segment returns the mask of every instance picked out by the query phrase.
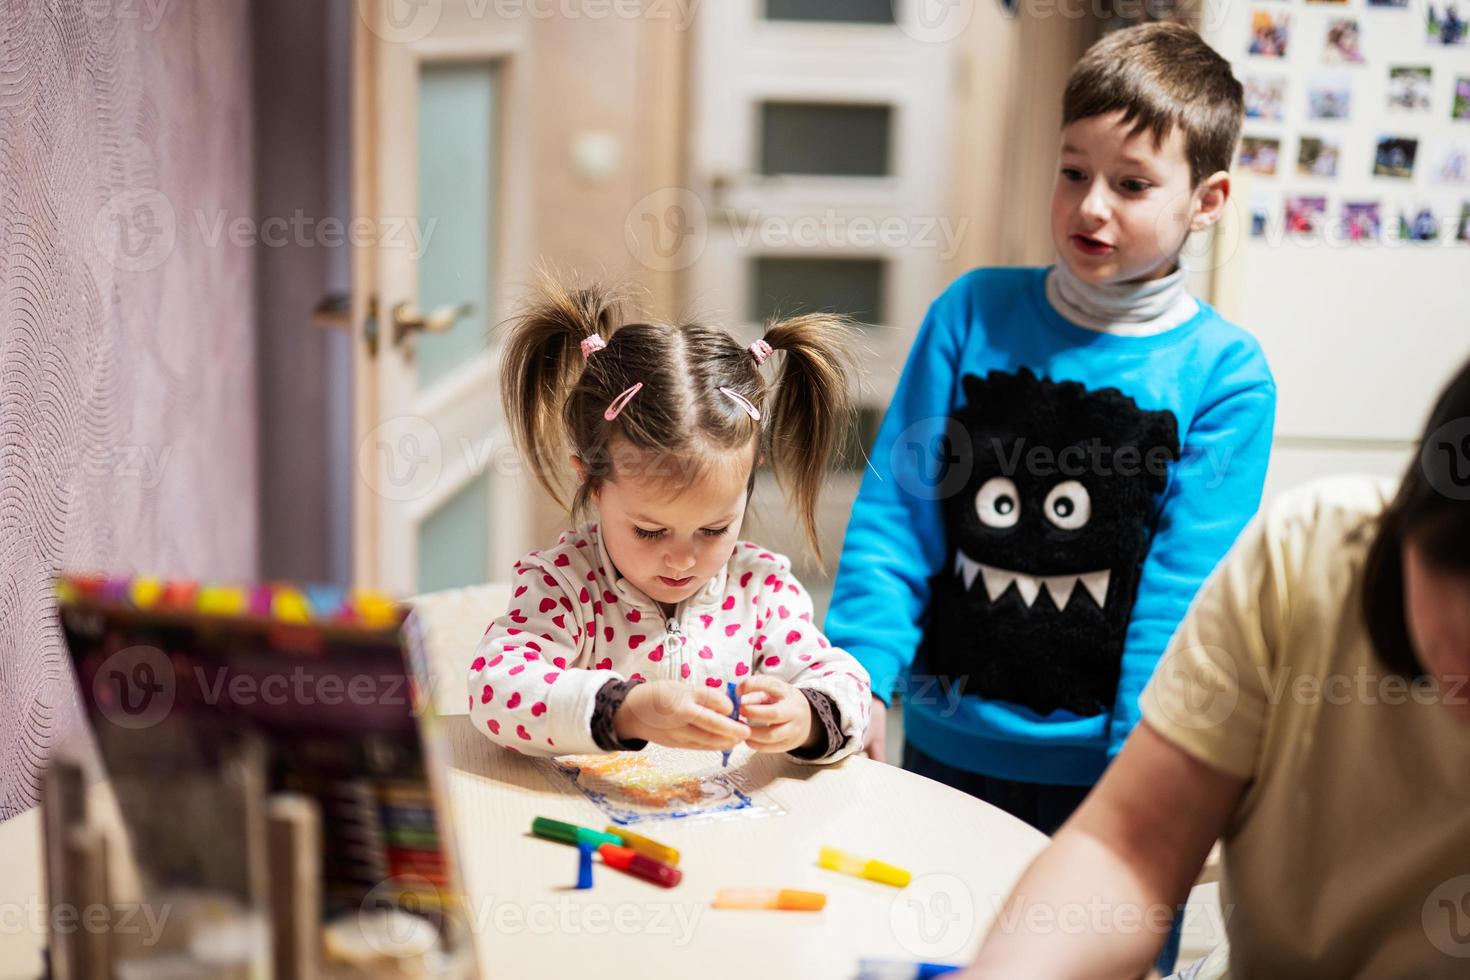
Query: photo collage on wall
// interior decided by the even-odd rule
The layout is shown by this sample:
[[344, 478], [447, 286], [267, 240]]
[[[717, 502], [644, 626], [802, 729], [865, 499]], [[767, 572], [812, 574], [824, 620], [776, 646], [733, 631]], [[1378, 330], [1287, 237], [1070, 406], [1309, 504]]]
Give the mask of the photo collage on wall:
[[1246, 15], [1245, 38], [1239, 49], [1225, 51], [1243, 85], [1246, 119], [1234, 170], [1249, 185], [1251, 237], [1317, 237], [1344, 243], [1404, 242], [1470, 245], [1470, 0], [1254, 0]]

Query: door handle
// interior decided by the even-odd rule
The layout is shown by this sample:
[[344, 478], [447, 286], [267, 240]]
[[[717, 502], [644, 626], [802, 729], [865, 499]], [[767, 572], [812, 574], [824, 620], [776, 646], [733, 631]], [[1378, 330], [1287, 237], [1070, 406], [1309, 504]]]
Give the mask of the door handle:
[[[351, 297], [345, 293], [333, 293], [323, 297], [314, 309], [312, 315], [312, 321], [318, 328], [348, 330], [352, 329], [351, 306]], [[378, 304], [376, 294], [368, 298], [363, 327], [363, 336], [370, 356], [375, 356], [377, 352], [378, 328]]]
[[420, 311], [415, 304], [406, 301], [396, 304], [392, 313], [394, 345], [400, 346], [414, 333], [443, 333], [449, 331], [458, 320], [473, 313], [475, 308], [473, 304], [465, 303], [438, 307], [426, 314]]

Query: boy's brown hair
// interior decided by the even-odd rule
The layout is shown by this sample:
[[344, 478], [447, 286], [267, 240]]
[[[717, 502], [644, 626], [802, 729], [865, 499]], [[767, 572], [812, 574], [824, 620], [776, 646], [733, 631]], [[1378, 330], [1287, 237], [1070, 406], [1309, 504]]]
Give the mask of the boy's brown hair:
[[1133, 123], [1133, 133], [1151, 131], [1157, 144], [1163, 142], [1175, 126], [1181, 128], [1193, 186], [1216, 172], [1229, 169], [1244, 117], [1243, 89], [1226, 60], [1185, 25], [1159, 21], [1114, 31], [1096, 42], [1073, 67], [1063, 97], [1063, 124], [1122, 110], [1124, 124]]
[[[782, 487], [794, 497], [812, 553], [821, 561], [815, 509], [832, 460], [843, 446], [852, 420], [853, 336], [846, 318], [829, 314], [804, 315], [767, 324], [762, 340], [780, 355], [775, 385], [768, 385], [751, 351], [718, 326], [692, 322], [673, 324], [623, 321], [624, 300], [606, 285], [570, 290], [547, 280], [538, 299], [513, 322], [502, 356], [502, 397], [514, 436], [534, 476], [559, 503], [565, 504], [560, 479], [568, 449], [582, 460], [588, 475], [571, 496], [570, 511], [580, 513], [603, 479], [616, 479], [623, 456], [613, 457], [614, 438], [632, 448], [676, 492], [711, 466], [718, 466], [753, 447], [755, 461], [769, 460]], [[642, 387], [610, 422], [604, 416], [612, 402], [640, 382]], [[760, 411], [758, 421], [720, 388], [736, 392]], [[596, 336], [606, 346], [585, 357], [581, 343]]]

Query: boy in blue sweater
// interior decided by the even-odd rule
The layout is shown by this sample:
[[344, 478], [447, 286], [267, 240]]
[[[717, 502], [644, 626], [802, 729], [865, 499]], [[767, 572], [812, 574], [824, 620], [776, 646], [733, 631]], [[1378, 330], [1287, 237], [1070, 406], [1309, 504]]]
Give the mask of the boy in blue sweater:
[[826, 627], [833, 643], [853, 653], [871, 673], [875, 697], [869, 753], [883, 759], [887, 702], [899, 690], [905, 703], [906, 767], [987, 800], [1052, 834], [1095, 783], [1139, 719], [1138, 697], [1196, 591], [1258, 507], [1272, 436], [1276, 388], [1256, 340], [1187, 292], [1177, 259], [1188, 235], [1220, 219], [1230, 192], [1229, 168], [1243, 117], [1242, 91], [1227, 62], [1184, 26], [1152, 23], [1106, 35], [1077, 63], [1065, 91], [1061, 152], [1050, 214], [1057, 261], [1051, 268], [981, 268], [960, 278], [932, 303], [880, 432], [848, 529]]

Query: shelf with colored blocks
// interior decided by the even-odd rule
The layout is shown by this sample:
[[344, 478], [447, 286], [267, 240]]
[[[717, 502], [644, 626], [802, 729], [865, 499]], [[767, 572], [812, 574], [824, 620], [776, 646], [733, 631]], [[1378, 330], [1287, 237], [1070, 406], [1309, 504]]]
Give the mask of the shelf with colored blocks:
[[57, 578], [54, 592], [59, 603], [66, 606], [89, 605], [154, 612], [176, 612], [183, 615], [250, 617], [292, 625], [348, 626], [369, 629], [393, 628], [403, 623], [408, 608], [376, 590], [342, 588], [337, 586], [276, 583], [252, 585], [201, 583], [192, 580], [71, 574]]

